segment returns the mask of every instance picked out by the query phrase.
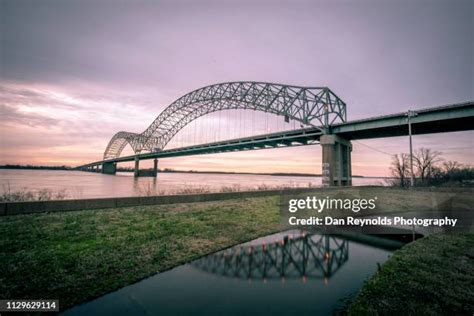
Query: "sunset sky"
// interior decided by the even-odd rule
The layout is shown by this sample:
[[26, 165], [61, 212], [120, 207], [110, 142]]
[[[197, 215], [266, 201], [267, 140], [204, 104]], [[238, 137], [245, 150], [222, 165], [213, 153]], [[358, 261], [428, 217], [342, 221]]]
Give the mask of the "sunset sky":
[[[170, 1], [24, 1], [2, 0], [0, 7], [0, 112], [0, 164], [76, 165], [101, 159], [105, 148], [111, 137], [120, 130], [142, 132], [166, 106], [190, 91], [214, 83], [230, 81], [262, 81], [307, 86], [328, 86], [346, 102], [349, 120], [466, 101], [474, 99], [474, 1], [375, 1]], [[163, 159], [159, 168], [261, 172], [321, 172], [321, 146], [306, 147]], [[389, 175], [390, 154], [408, 151], [408, 138], [398, 137], [353, 142], [353, 173], [361, 175]], [[428, 147], [442, 152], [446, 159], [473, 165], [473, 131], [414, 137], [414, 148]]]

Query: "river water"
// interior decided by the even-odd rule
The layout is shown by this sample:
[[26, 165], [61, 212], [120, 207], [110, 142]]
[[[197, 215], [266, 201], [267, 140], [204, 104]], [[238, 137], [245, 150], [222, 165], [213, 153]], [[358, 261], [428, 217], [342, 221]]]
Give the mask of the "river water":
[[355, 295], [365, 282], [377, 269], [377, 263], [383, 264], [392, 252], [378, 246], [369, 245], [329, 235], [313, 234], [306, 234], [298, 230], [292, 230], [257, 239], [201, 258], [195, 261], [155, 275], [142, 281], [66, 311], [63, 315], [268, 315], [331, 315], [334, 311], [344, 306], [344, 300]]
[[[45, 189], [55, 192], [63, 191], [69, 199], [134, 196], [159, 194], [213, 192], [229, 189], [235, 190], [256, 189], [266, 189], [282, 187], [304, 187], [321, 185], [321, 177], [299, 176], [276, 176], [266, 175], [199, 173], [159, 173], [156, 178], [142, 177], [134, 178], [132, 173], [117, 173], [117, 176], [78, 171], [44, 170], [25, 170], [1, 169], [0, 174], [0, 188], [1, 192], [26, 190], [35, 191]], [[353, 178], [353, 185], [384, 185], [384, 178]]]

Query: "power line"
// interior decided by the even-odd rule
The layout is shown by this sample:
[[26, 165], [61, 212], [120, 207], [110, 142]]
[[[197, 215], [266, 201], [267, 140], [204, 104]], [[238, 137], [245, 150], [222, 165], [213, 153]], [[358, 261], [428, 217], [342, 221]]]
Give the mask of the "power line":
[[376, 151], [380, 153], [385, 154], [391, 156], [395, 155], [378, 149], [368, 145], [356, 140], [353, 141], [361, 145], [366, 146], [366, 147]]
[[[378, 152], [384, 154], [388, 155], [393, 156], [394, 154], [386, 152], [371, 146], [363, 143], [359, 141], [355, 140], [352, 141], [355, 142], [366, 147]], [[472, 149], [472, 147], [468, 146], [465, 146], [461, 147], [449, 147], [443, 148], [444, 150], [449, 149], [449, 150], [456, 149]]]
[[473, 149], [473, 147], [471, 146], [467, 146], [463, 147], [443, 147], [442, 151], [443, 150], [450, 149]]

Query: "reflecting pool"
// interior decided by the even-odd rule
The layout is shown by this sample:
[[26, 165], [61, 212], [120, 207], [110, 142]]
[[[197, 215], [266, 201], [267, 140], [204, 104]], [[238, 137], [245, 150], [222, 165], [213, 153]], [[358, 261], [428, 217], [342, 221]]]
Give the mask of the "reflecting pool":
[[62, 314], [67, 315], [256, 315], [329, 315], [344, 304], [344, 299], [354, 295], [377, 269], [377, 263], [382, 263], [387, 260], [392, 251], [377, 246], [365, 244], [338, 236], [309, 233], [298, 230], [291, 230], [257, 239], [201, 258], [192, 262], [158, 274], [87, 303], [75, 307]]

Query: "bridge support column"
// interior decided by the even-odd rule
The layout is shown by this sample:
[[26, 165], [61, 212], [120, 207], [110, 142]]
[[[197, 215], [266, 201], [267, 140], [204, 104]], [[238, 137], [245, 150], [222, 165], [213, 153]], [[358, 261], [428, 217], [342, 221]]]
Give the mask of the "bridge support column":
[[158, 172], [158, 160], [156, 157], [154, 160], [154, 169], [153, 167], [154, 176], [156, 176]]
[[137, 156], [136, 155], [134, 162], [135, 163], [134, 168], [134, 177], [139, 177], [140, 170], [139, 169], [139, 160]]
[[139, 161], [138, 157], [135, 157], [135, 164], [134, 173], [134, 177], [156, 177], [157, 172], [156, 172], [158, 165], [158, 161], [156, 158], [154, 164], [154, 169], [150, 169], [142, 170], [139, 169]]
[[116, 163], [112, 162], [106, 162], [102, 164], [102, 173], [105, 174], [115, 175], [116, 173]]
[[320, 143], [322, 146], [322, 168], [323, 186], [339, 186], [352, 185], [351, 156], [352, 147], [350, 141], [344, 139], [336, 135], [322, 135], [320, 138]]

